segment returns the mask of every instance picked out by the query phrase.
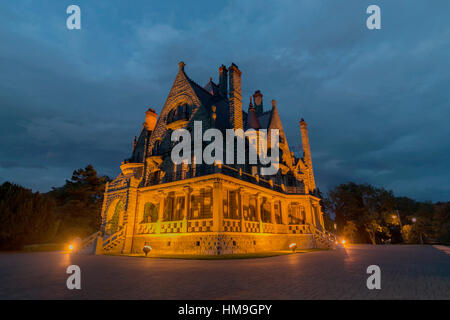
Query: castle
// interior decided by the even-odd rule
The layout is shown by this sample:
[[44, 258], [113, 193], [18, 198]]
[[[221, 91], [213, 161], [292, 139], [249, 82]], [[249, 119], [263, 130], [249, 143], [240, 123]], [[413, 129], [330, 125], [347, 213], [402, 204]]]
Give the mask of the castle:
[[[225, 254], [288, 250], [293, 246], [300, 248], [333, 247], [334, 237], [324, 229], [324, 222], [315, 183], [306, 121], [299, 122], [303, 148], [303, 158], [297, 158], [289, 149], [278, 111], [276, 101], [272, 99], [270, 108], [265, 111], [262, 93], [258, 90], [252, 95], [247, 112], [243, 110], [241, 86], [241, 71], [234, 63], [227, 69], [223, 64], [219, 69], [218, 85], [211, 80], [203, 88], [187, 76], [184, 63], [180, 61], [178, 73], [159, 117], [152, 108], [147, 111], [140, 135], [133, 141], [131, 157], [122, 162], [120, 174], [106, 186], [102, 211], [101, 237], [97, 239], [96, 254], [118, 253], [127, 254], [140, 254], [145, 246], [151, 246], [153, 252], [164, 254]], [[270, 176], [261, 175], [263, 164], [230, 164], [218, 162], [213, 164], [198, 163], [194, 155], [187, 161], [173, 163], [170, 153], [174, 145], [170, 135], [177, 129], [193, 130], [194, 122], [201, 122], [203, 130], [214, 128], [223, 132], [228, 129], [255, 129], [255, 139], [263, 138], [257, 134], [260, 129], [277, 129], [279, 133], [278, 173]], [[246, 141], [245, 152], [252, 146]], [[230, 145], [224, 143], [224, 151]], [[268, 135], [265, 139], [270, 140], [272, 136]]]

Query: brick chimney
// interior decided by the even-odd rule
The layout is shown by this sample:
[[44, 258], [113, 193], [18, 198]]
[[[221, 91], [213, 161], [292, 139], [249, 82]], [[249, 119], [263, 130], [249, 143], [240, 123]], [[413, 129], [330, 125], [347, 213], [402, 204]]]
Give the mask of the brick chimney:
[[243, 129], [242, 99], [241, 82], [241, 72], [237, 66], [233, 63], [228, 69], [229, 75], [229, 111], [230, 121], [232, 128], [237, 129]]
[[219, 90], [220, 94], [224, 97], [227, 97], [228, 91], [228, 72], [227, 68], [223, 65], [219, 68]]

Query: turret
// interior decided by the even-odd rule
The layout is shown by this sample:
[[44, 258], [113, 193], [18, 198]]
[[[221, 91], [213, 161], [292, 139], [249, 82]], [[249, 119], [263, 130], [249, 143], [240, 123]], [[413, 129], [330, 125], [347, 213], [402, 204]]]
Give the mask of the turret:
[[145, 121], [144, 125], [147, 131], [153, 131], [155, 128], [157, 120], [157, 115], [154, 109], [150, 108], [146, 112]]
[[315, 189], [315, 184], [313, 172], [312, 161], [309, 141], [309, 137], [308, 133], [307, 124], [303, 118], [302, 118], [300, 122], [299, 123], [301, 132], [301, 136], [303, 149], [303, 159], [304, 163], [308, 169], [307, 175], [308, 177], [308, 183], [310, 191]]
[[255, 109], [257, 114], [259, 115], [263, 113], [263, 96], [259, 89], [254, 93], [253, 97], [255, 104]]
[[260, 122], [259, 122], [255, 108], [253, 105], [252, 101], [252, 97], [250, 97], [250, 102], [248, 112], [248, 128], [255, 129], [257, 130], [262, 128], [261, 127]]

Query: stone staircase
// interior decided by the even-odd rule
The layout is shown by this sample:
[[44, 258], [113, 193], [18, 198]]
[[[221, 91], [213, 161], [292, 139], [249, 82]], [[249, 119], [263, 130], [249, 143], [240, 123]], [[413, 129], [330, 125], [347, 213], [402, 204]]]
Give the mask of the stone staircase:
[[327, 231], [323, 231], [316, 228], [312, 228], [312, 232], [316, 243], [316, 247], [319, 248], [330, 249], [334, 249], [336, 246], [336, 239], [334, 235]]
[[102, 248], [104, 253], [120, 253], [122, 250], [125, 238], [125, 227], [117, 232], [103, 240]]
[[97, 239], [101, 236], [101, 232], [99, 231], [98, 231], [83, 239], [78, 250], [79, 253], [88, 254], [95, 254], [96, 248]]

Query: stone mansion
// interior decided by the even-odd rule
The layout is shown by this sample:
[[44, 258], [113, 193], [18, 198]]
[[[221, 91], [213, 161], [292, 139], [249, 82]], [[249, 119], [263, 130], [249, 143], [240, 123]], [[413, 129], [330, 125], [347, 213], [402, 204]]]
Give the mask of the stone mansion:
[[[314, 177], [307, 125], [303, 119], [299, 122], [304, 156], [298, 159], [289, 148], [278, 111], [276, 100], [272, 100], [268, 108], [263, 102], [263, 94], [258, 90], [252, 95], [247, 111], [243, 110], [241, 87], [241, 71], [234, 63], [227, 68], [223, 65], [219, 68], [218, 84], [211, 79], [205, 86], [201, 86], [188, 77], [185, 71], [185, 64], [180, 61], [177, 75], [159, 117], [152, 108], [146, 112], [141, 132], [133, 141], [131, 156], [120, 164], [121, 173], [106, 186], [102, 211], [101, 236], [97, 238], [96, 253], [142, 254], [144, 246], [150, 246], [153, 252], [164, 254], [226, 254], [289, 250], [293, 243], [298, 248], [334, 247], [334, 237], [325, 230]], [[277, 174], [269, 176], [260, 175], [263, 164], [237, 164], [215, 163], [211, 165], [196, 162], [195, 155], [188, 161], [176, 164], [171, 159], [171, 153], [174, 143], [171, 139], [171, 132], [180, 128], [192, 130], [194, 121], [201, 121], [203, 130], [214, 128], [224, 132], [228, 129], [279, 129], [279, 165]], [[246, 143], [245, 148], [247, 153], [250, 145]]]

